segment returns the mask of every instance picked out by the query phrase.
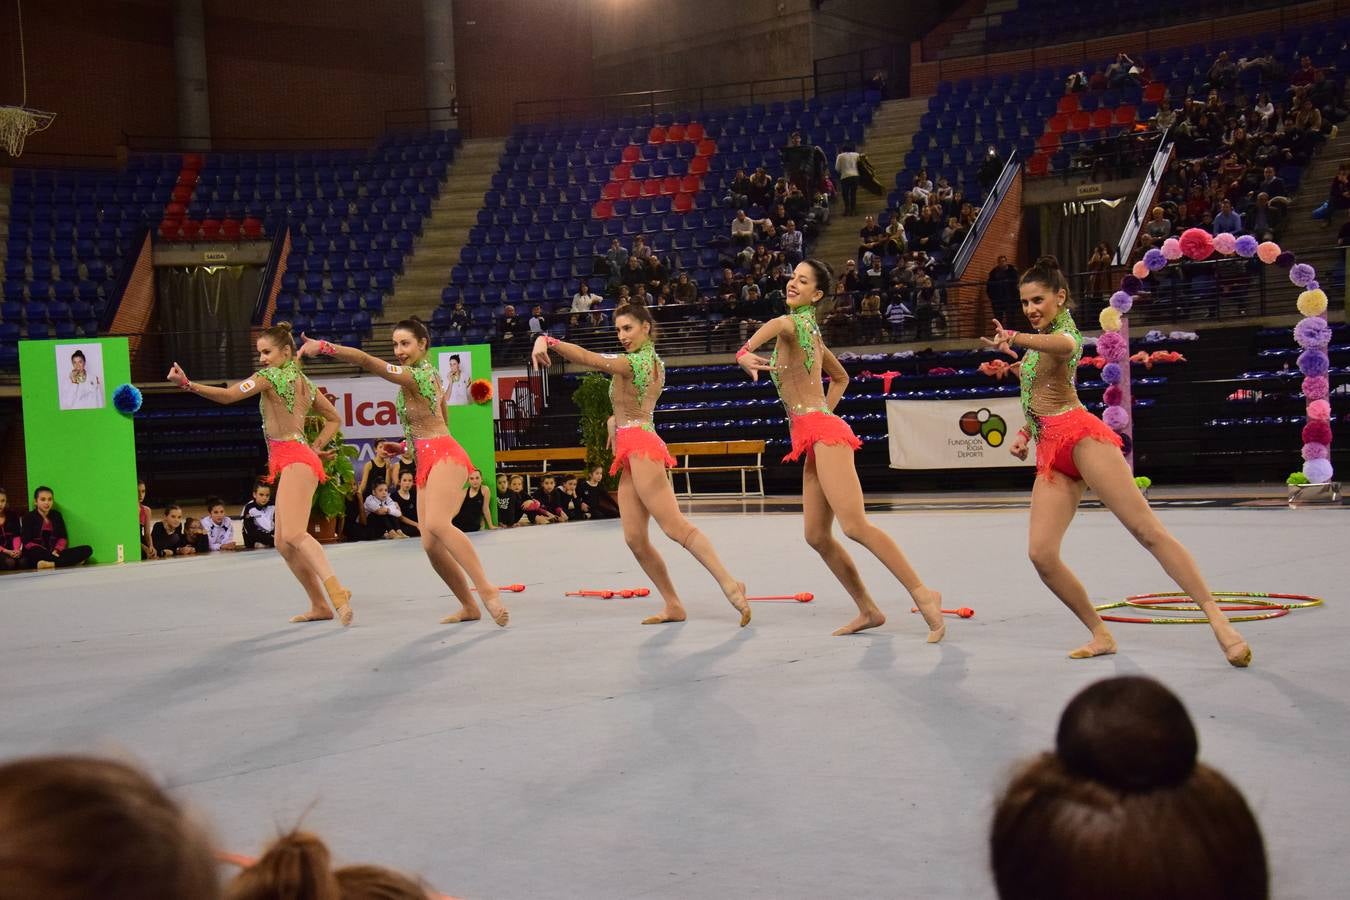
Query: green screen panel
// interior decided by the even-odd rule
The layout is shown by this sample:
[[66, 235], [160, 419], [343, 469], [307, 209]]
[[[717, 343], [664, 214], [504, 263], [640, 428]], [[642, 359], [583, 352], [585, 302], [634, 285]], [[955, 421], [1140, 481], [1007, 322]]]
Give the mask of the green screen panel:
[[[111, 400], [115, 387], [130, 382], [129, 352], [126, 338], [23, 341], [19, 348], [27, 476], [30, 492], [42, 484], [53, 489], [57, 508], [63, 513], [71, 544], [93, 547], [92, 563], [117, 563], [119, 546], [126, 560], [140, 559], [135, 439], [132, 419], [116, 411]], [[79, 383], [71, 377], [74, 366], [70, 357], [78, 349], [86, 356], [86, 378]], [[26, 503], [31, 508], [31, 492]]]
[[[475, 404], [469, 395], [468, 386], [473, 380], [484, 379], [492, 385], [490, 346], [481, 344], [461, 346], [431, 347], [429, 357], [446, 387], [447, 416], [451, 433], [464, 448], [482, 475], [484, 485], [494, 501], [490, 504], [495, 522], [496, 513], [495, 492], [495, 439], [493, 403]], [[457, 364], [451, 361], [451, 357], [459, 357]]]

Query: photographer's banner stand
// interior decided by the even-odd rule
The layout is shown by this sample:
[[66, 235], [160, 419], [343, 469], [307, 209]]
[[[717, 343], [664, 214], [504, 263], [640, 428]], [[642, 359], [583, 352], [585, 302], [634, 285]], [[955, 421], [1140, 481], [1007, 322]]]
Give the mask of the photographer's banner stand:
[[19, 343], [22, 405], [29, 495], [24, 503], [32, 509], [32, 491], [41, 485], [50, 487], [67, 526], [69, 543], [93, 547], [92, 563], [112, 563], [140, 559], [136, 451], [132, 419], [118, 412], [111, 401], [114, 388], [131, 380], [127, 338], [82, 338], [66, 340], [23, 341]]
[[494, 404], [491, 400], [481, 404], [474, 402], [469, 387], [473, 381], [484, 380], [490, 387], [493, 383], [490, 347], [484, 344], [461, 346], [431, 347], [428, 352], [446, 390], [446, 408], [450, 432], [466, 451], [482, 475], [484, 487], [491, 499], [490, 506], [495, 521], [496, 509]]

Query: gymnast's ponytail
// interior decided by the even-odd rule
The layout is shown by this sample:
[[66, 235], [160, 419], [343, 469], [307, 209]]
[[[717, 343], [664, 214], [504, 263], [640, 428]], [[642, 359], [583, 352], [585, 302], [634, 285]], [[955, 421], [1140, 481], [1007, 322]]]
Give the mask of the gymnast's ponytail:
[[278, 900], [342, 900], [341, 888], [331, 869], [331, 858], [327, 846], [315, 835], [297, 830], [280, 836], [256, 863], [241, 872], [226, 889], [225, 900]]

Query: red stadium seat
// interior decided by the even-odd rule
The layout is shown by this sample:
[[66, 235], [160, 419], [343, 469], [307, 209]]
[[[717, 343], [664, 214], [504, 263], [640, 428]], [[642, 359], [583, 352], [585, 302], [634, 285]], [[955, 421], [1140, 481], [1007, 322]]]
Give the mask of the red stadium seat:
[[612, 180], [619, 181], [625, 181], [631, 178], [632, 167], [632, 163], [621, 163], [614, 167], [612, 174]]
[[662, 180], [653, 178], [645, 180], [641, 183], [641, 196], [648, 198], [659, 196], [661, 192]]
[[182, 159], [182, 168], [194, 172], [198, 172], [202, 169], [204, 162], [204, 158], [202, 154], [198, 153], [185, 153]]
[[624, 148], [622, 156], [623, 162], [632, 163], [641, 160], [641, 153], [640, 149], [637, 145], [631, 144]]
[[615, 182], [610, 182], [605, 185], [602, 190], [602, 199], [609, 201], [620, 199], [621, 195], [621, 187], [619, 183]]
[[706, 174], [709, 170], [709, 164], [708, 157], [704, 156], [697, 156], [689, 162], [689, 173], [695, 175], [701, 175]]
[[1102, 129], [1107, 128], [1112, 124], [1113, 112], [1110, 108], [1100, 108], [1093, 112], [1091, 126], [1095, 129]]
[[1152, 82], [1146, 86], [1143, 95], [1143, 99], [1147, 102], [1156, 103], [1160, 103], [1165, 99], [1167, 87], [1165, 83], [1161, 82]]
[[699, 141], [696, 150], [696, 157], [711, 157], [716, 151], [716, 142], [706, 139]]
[[1079, 102], [1079, 98], [1077, 93], [1070, 93], [1059, 98], [1057, 109], [1058, 112], [1064, 114], [1071, 114], [1079, 111], [1080, 107]]
[[1080, 111], [1070, 114], [1070, 130], [1076, 132], [1088, 131], [1092, 126], [1092, 114], [1085, 111]]
[[1046, 125], [1046, 129], [1047, 133], [1056, 134], [1061, 134], [1068, 130], [1070, 122], [1068, 116], [1064, 114], [1058, 114], [1048, 119]]
[[260, 239], [263, 235], [263, 225], [262, 221], [254, 217], [246, 217], [242, 224], [242, 232], [244, 237], [250, 239]]
[[1026, 171], [1028, 175], [1038, 176], [1047, 174], [1049, 169], [1049, 157], [1045, 154], [1041, 152], [1037, 152], [1030, 157], [1026, 164]]
[[680, 192], [681, 180], [678, 176], [668, 176], [661, 181], [660, 194], [664, 196], [670, 196]]
[[182, 236], [188, 240], [195, 240], [199, 238], [202, 230], [201, 223], [195, 220], [187, 219], [182, 224]]
[[667, 133], [664, 127], [658, 125], [651, 128], [648, 135], [648, 143], [653, 144], [661, 144], [666, 142], [667, 138]]
[[221, 231], [221, 221], [214, 219], [206, 219], [201, 222], [201, 237], [205, 240], [215, 240], [219, 238]]
[[608, 219], [613, 216], [612, 201], [603, 199], [595, 204], [593, 208], [593, 218], [600, 220]]
[[641, 193], [641, 182], [630, 180], [622, 184], [620, 191], [621, 198], [630, 200], [638, 198]]
[[705, 133], [705, 130], [701, 123], [691, 123], [686, 127], [685, 134], [685, 140], [696, 143], [702, 141]]
[[666, 142], [680, 142], [686, 140], [686, 128], [684, 124], [677, 123], [670, 126], [666, 131]]
[[173, 203], [180, 204], [185, 204], [189, 202], [193, 193], [193, 187], [189, 185], [178, 185], [173, 189], [171, 197]]
[[160, 237], [169, 240], [176, 240], [180, 233], [181, 226], [179, 220], [166, 218], [159, 223], [158, 230]]
[[679, 191], [682, 193], [693, 194], [702, 189], [702, 182], [698, 175], [686, 175], [681, 181]]
[[172, 202], [166, 205], [165, 218], [181, 219], [186, 217], [186, 206], [180, 202]]
[[1135, 106], [1131, 105], [1123, 105], [1116, 110], [1114, 122], [1118, 125], [1133, 125], [1137, 118], [1137, 110]]
[[1059, 148], [1060, 142], [1059, 135], [1052, 132], [1047, 132], [1040, 137], [1037, 141], [1037, 146], [1039, 150], [1050, 152], [1054, 152]]
[[241, 227], [239, 221], [232, 219], [226, 219], [222, 221], [222, 237], [226, 240], [238, 240], [241, 235]]
[[673, 211], [679, 213], [687, 213], [693, 209], [693, 199], [691, 195], [686, 193], [680, 193], [674, 197], [672, 205]]

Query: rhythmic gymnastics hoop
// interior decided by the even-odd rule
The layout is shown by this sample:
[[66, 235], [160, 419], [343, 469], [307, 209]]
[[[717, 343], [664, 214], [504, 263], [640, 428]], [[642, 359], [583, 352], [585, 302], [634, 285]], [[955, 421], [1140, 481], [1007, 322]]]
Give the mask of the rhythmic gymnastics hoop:
[[[1256, 592], [1217, 591], [1212, 594], [1221, 601], [1227, 600], [1239, 602], [1223, 604], [1219, 607], [1223, 612], [1263, 611], [1256, 614], [1229, 617], [1229, 621], [1237, 623], [1280, 618], [1295, 610], [1323, 606], [1324, 599], [1298, 594]], [[1196, 613], [1202, 611], [1186, 592], [1173, 591], [1131, 595], [1120, 601], [1094, 606], [1098, 612], [1125, 607]], [[1140, 624], [1207, 624], [1208, 620], [1200, 616], [1184, 617], [1174, 616], [1152, 617], [1116, 615], [1102, 615], [1104, 621]]]

